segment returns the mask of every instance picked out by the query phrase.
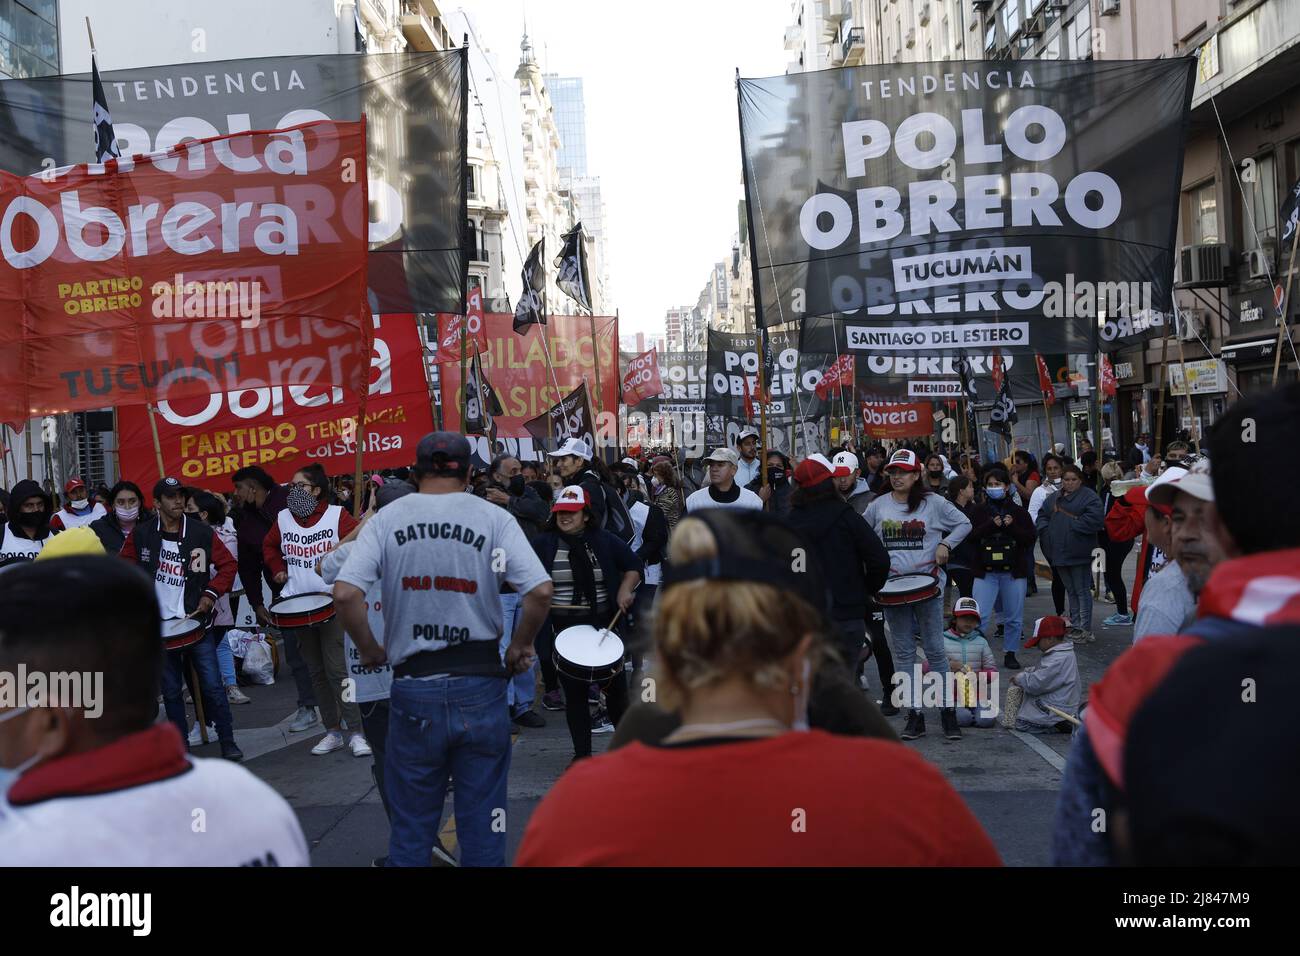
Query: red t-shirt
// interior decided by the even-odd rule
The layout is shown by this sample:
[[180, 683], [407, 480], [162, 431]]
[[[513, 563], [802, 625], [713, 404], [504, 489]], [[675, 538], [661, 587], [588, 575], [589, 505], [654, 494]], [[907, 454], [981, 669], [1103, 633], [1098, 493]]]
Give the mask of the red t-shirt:
[[755, 740], [695, 746], [651, 747], [638, 743], [573, 766], [553, 787], [532, 815], [515, 863], [521, 866], [996, 866], [1002, 863], [990, 839], [954, 790], [935, 768], [900, 744], [880, 740], [839, 736], [815, 730]]

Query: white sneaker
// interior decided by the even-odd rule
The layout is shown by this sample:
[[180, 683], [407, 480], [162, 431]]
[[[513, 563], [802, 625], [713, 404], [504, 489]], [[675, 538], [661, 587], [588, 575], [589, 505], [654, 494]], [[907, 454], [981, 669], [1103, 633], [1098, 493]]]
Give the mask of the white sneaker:
[[295, 712], [287, 729], [291, 733], [298, 733], [307, 731], [319, 722], [316, 708], [299, 707]]
[[363, 757], [372, 756], [373, 752], [362, 733], [354, 733], [349, 740], [349, 745], [354, 757]]
[[324, 755], [345, 747], [343, 734], [338, 731], [329, 731], [310, 752], [314, 755]]
[[244, 704], [251, 703], [251, 700], [239, 690], [238, 686], [233, 684], [226, 687], [226, 693], [229, 704]]
[[[192, 726], [188, 735], [188, 742], [190, 746], [203, 746], [200, 726], [197, 721]], [[215, 728], [209, 728], [209, 742], [213, 742], [216, 738], [215, 732]]]

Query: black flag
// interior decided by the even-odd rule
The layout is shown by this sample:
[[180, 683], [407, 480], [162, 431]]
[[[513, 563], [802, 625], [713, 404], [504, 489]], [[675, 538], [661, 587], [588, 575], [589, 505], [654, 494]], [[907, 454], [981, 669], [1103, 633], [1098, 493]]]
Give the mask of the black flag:
[[556, 285], [590, 314], [592, 310], [588, 281], [588, 269], [582, 223], [578, 221], [569, 232], [562, 234], [563, 247], [555, 262], [557, 272]]
[[92, 122], [94, 133], [96, 163], [104, 163], [107, 159], [120, 157], [120, 152], [113, 126], [112, 120], [93, 51], [92, 52]]
[[495, 417], [503, 413], [503, 408], [495, 391], [483, 373], [480, 357], [477, 350], [471, 359], [466, 382], [466, 402], [465, 433], [482, 434], [495, 443], [496, 433]]
[[978, 395], [976, 387], [972, 368], [969, 359], [963, 354], [957, 364], [957, 369], [960, 379], [962, 387], [968, 399], [973, 400], [978, 400]]
[[1010, 378], [1003, 368], [1001, 380], [1002, 384], [990, 413], [989, 429], [1009, 440], [1011, 436], [1011, 425], [1018, 423], [1018, 413], [1010, 391]]
[[544, 262], [544, 247], [545, 237], [543, 236], [532, 249], [522, 270], [523, 290], [520, 301], [516, 307], [513, 328], [516, 333], [524, 334], [528, 325], [533, 324], [547, 325]]
[[1280, 252], [1286, 252], [1295, 240], [1300, 228], [1300, 179], [1288, 191], [1287, 200], [1282, 204], [1279, 214], [1278, 220], [1281, 225], [1281, 235]]

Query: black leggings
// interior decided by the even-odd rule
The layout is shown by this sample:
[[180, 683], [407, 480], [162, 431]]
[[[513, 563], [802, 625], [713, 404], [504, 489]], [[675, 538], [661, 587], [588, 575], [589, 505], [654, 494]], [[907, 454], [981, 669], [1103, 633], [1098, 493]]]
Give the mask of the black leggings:
[[960, 597], [973, 597], [973, 584], [974, 576], [973, 571], [965, 569], [947, 569], [946, 573], [951, 579], [958, 589]]
[[884, 693], [884, 698], [887, 702], [891, 692], [894, 667], [891, 651], [886, 637], [883, 611], [872, 601], [868, 606], [866, 617], [866, 624], [872, 650], [872, 655], [876, 661]]
[[1056, 615], [1060, 616], [1064, 614], [1066, 598], [1066, 591], [1065, 586], [1055, 566], [1049, 565], [1052, 576], [1052, 583], [1051, 588], [1053, 601]]
[[[588, 698], [590, 682], [578, 680], [558, 672], [554, 662], [555, 635], [567, 628], [579, 624], [594, 624], [595, 620], [603, 618], [607, 624], [609, 619], [602, 613], [594, 616], [578, 615], [550, 617], [540, 630], [535, 642], [540, 661], [545, 663], [564, 695], [566, 719], [576, 755], [582, 757], [590, 756], [592, 751], [590, 706]], [[621, 668], [614, 677], [599, 685], [605, 694], [607, 712], [611, 723], [617, 726], [628, 706], [628, 685], [625, 671]], [[553, 688], [544, 669], [543, 678], [547, 691]]]
[[1107, 541], [1104, 546], [1105, 554], [1105, 579], [1107, 587], [1115, 600], [1117, 613], [1123, 615], [1128, 614], [1128, 595], [1122, 575], [1123, 564], [1134, 546], [1134, 538], [1124, 542]]

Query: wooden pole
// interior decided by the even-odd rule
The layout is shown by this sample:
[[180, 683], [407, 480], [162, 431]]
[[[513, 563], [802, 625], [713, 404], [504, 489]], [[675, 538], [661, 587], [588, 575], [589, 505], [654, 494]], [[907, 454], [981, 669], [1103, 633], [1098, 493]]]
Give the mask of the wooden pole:
[[467, 393], [467, 342], [466, 335], [468, 320], [468, 314], [461, 317], [460, 340], [460, 387], [461, 393], [459, 405], [460, 411], [460, 431], [461, 435], [466, 435]]
[[1052, 405], [1044, 401], [1045, 415], [1049, 440], [1049, 445], [1054, 448], [1055, 442], [1050, 411]]
[[26, 422], [25, 438], [26, 452], [27, 476], [28, 480], [34, 480], [33, 457], [33, 438], [31, 426], [31, 419], [29, 418]]
[[1271, 385], [1276, 388], [1279, 375], [1281, 355], [1284, 339], [1288, 334], [1286, 316], [1294, 270], [1297, 247], [1300, 247], [1300, 235], [1293, 238], [1291, 253], [1289, 257], [1288, 272], [1281, 303], [1280, 304], [1281, 314], [1278, 318], [1279, 327]]
[[1169, 374], [1167, 362], [1168, 356], [1168, 338], [1166, 335], [1162, 340], [1161, 379], [1157, 394], [1157, 410], [1156, 433], [1154, 437], [1154, 446], [1152, 452], [1153, 457], [1160, 455], [1163, 433], [1163, 424], [1165, 404], [1164, 399], [1165, 390], [1168, 385]]
[[[761, 487], [767, 487], [768, 471], [767, 463], [769, 446], [768, 441], [767, 412], [765, 370], [765, 357], [763, 353], [763, 336], [759, 329], [756, 339], [758, 355], [758, 386], [760, 405], [760, 439], [762, 448], [760, 466], [760, 481]], [[792, 432], [791, 441], [791, 458], [795, 453], [794, 436]]]
[[160, 479], [166, 477], [164, 461], [156, 419], [156, 411], [154, 403], [150, 402], [147, 406], [148, 415], [150, 424], [153, 444]]
[[93, 56], [96, 52], [96, 48], [94, 40], [89, 17], [86, 17], [85, 20], [89, 43], [90, 49]]
[[[604, 405], [600, 368], [600, 356], [593, 313], [588, 312], [588, 317], [592, 346], [595, 386], [597, 394], [594, 404], [599, 414], [604, 414], [607, 410]], [[594, 429], [595, 420], [592, 424]]]

